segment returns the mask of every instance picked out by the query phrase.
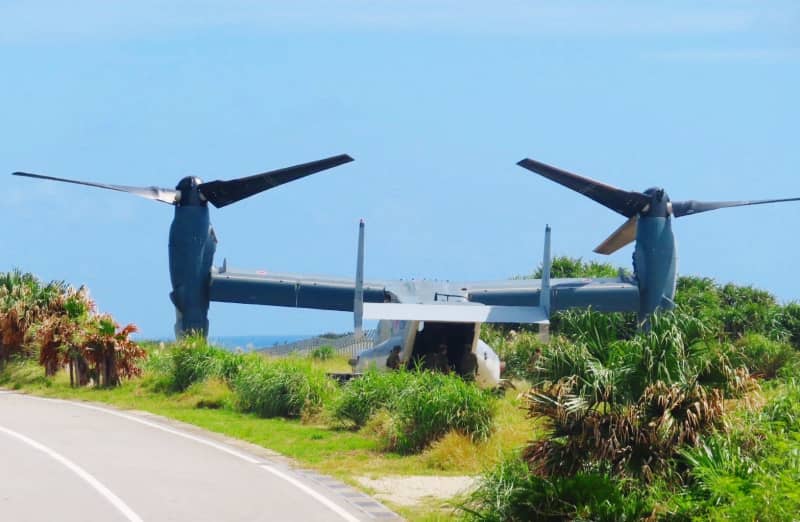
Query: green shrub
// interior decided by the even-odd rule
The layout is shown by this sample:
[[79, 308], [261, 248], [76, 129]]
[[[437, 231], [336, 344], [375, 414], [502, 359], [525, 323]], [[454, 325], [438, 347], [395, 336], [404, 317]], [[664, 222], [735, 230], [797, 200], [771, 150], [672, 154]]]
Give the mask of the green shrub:
[[741, 354], [741, 363], [748, 368], [751, 374], [769, 379], [775, 378], [779, 370], [792, 359], [796, 357], [796, 352], [790, 345], [777, 341], [772, 340], [761, 334], [748, 333], [735, 343]]
[[392, 406], [392, 416], [395, 429], [387, 446], [402, 453], [417, 452], [454, 429], [475, 441], [485, 440], [490, 434], [493, 426], [494, 398], [489, 392], [485, 391], [455, 375], [434, 373], [427, 372], [408, 372], [409, 382]]
[[358, 378], [352, 379], [345, 384], [340, 393], [331, 406], [331, 413], [333, 418], [342, 423], [360, 427], [364, 426], [375, 413], [382, 408], [390, 409], [405, 387], [410, 386], [411, 374], [405, 371], [381, 372], [370, 370]]
[[675, 298], [677, 312], [689, 315], [702, 321], [710, 331], [719, 336], [723, 336], [723, 327], [721, 318], [722, 308], [722, 301], [718, 285], [713, 279], [693, 276], [678, 276]]
[[220, 359], [218, 372], [217, 376], [225, 382], [230, 384], [235, 380], [244, 364], [245, 358], [243, 354], [239, 353], [232, 353], [221, 349], [218, 355]]
[[8, 363], [0, 367], [0, 385], [10, 386], [14, 389], [19, 389], [25, 386], [37, 386], [50, 387], [53, 381], [47, 377], [43, 368], [38, 364], [36, 360], [27, 358], [20, 354], [16, 354], [10, 358]]
[[180, 344], [171, 352], [172, 373], [171, 391], [179, 392], [183, 391], [193, 384], [221, 374], [222, 358], [222, 351], [202, 343], [194, 344]]
[[603, 313], [587, 309], [574, 309], [560, 312], [554, 315], [553, 319], [552, 332], [565, 336], [574, 341], [580, 342], [587, 346], [594, 356], [605, 362], [609, 345], [618, 340], [631, 338], [637, 331], [637, 320], [635, 314], [609, 313]]
[[143, 384], [151, 388], [155, 391], [163, 392], [172, 390], [173, 376], [173, 365], [171, 357], [171, 351], [163, 346], [163, 343], [159, 344], [151, 343], [143, 343], [141, 347], [146, 351], [147, 355], [143, 364]]
[[800, 303], [792, 302], [784, 306], [781, 311], [780, 323], [782, 330], [786, 332], [787, 337], [787, 341], [791, 343], [794, 348], [800, 348]]
[[781, 323], [782, 316], [781, 309], [772, 295], [765, 291], [748, 286], [739, 286], [732, 284], [726, 284], [720, 291], [722, 304], [721, 309], [721, 314], [724, 330], [731, 339], [735, 339], [747, 333], [760, 333], [775, 340], [785, 340], [788, 336]]
[[793, 379], [788, 381], [780, 394], [765, 405], [761, 411], [759, 420], [771, 426], [777, 431], [781, 432], [788, 431], [800, 433], [800, 384]]
[[554, 477], [548, 479], [531, 474], [526, 465], [519, 457], [515, 456], [507, 459], [483, 475], [478, 487], [460, 509], [466, 514], [467, 519], [489, 522], [557, 521], [574, 520], [612, 521], [632, 521], [646, 518], [653, 513], [653, 504], [639, 489], [600, 473], [581, 473], [571, 477]]
[[257, 355], [251, 355], [246, 358], [233, 382], [233, 388], [236, 395], [236, 405], [242, 411], [251, 412], [263, 417], [290, 417], [311, 416], [320, 410], [325, 400], [331, 397], [335, 390], [335, 385], [322, 370], [311, 365], [310, 361], [298, 359], [287, 359], [267, 360]]
[[166, 379], [170, 391], [180, 392], [185, 390], [194, 383], [203, 381], [210, 378], [219, 378], [230, 383], [235, 379], [243, 364], [243, 355], [229, 352], [209, 345], [201, 336], [191, 336], [181, 340], [170, 350], [169, 355], [171, 375]]
[[692, 478], [691, 491], [694, 501], [693, 518], [708, 520], [738, 520], [785, 521], [794, 520], [800, 509], [800, 445], [795, 437], [787, 438], [768, 431], [760, 434], [761, 439], [755, 448], [750, 448], [737, 438], [722, 434], [709, 437], [701, 447], [685, 450], [684, 455]]
[[[555, 256], [551, 262], [551, 277], [556, 278], [585, 278], [589, 277], [600, 278], [604, 277], [613, 278], [619, 275], [620, 269], [608, 263], [593, 261], [586, 262], [579, 258], [573, 258], [565, 256]], [[531, 277], [535, 279], [541, 279], [542, 275], [542, 267], [540, 266], [531, 276], [523, 277], [516, 277], [520, 279]]]
[[390, 429], [384, 431], [387, 447], [402, 453], [418, 452], [451, 431], [461, 433], [473, 441], [484, 440], [492, 431], [494, 410], [494, 398], [491, 393], [480, 389], [473, 383], [467, 382], [455, 375], [448, 375], [426, 371], [399, 371], [387, 372], [369, 371], [362, 376], [347, 383], [331, 407], [332, 417], [341, 423], [359, 427], [366, 425], [381, 411], [385, 411], [388, 418], [381, 425]]
[[325, 346], [321, 346], [313, 350], [311, 353], [312, 358], [319, 360], [328, 360], [332, 358], [335, 354], [334, 347], [326, 345]]
[[525, 331], [511, 331], [506, 334], [502, 329], [482, 326], [481, 331], [481, 339], [491, 346], [505, 364], [505, 369], [501, 377], [530, 380], [535, 373], [536, 364], [542, 351], [547, 345], [540, 341], [537, 333]]

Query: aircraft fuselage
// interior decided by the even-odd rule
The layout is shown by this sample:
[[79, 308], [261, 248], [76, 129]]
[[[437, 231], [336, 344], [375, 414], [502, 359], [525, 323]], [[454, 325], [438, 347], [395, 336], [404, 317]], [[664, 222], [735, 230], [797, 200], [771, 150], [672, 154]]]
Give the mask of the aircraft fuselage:
[[501, 380], [501, 361], [493, 349], [479, 338], [481, 323], [461, 323], [421, 321], [396, 321], [382, 320], [378, 326], [378, 339], [374, 347], [361, 353], [356, 360], [355, 371], [362, 372], [371, 368], [381, 371], [387, 371], [391, 369], [387, 364], [393, 351], [399, 346], [399, 366], [409, 368], [418, 367], [456, 373], [467, 378], [473, 378], [481, 387], [490, 388], [498, 386]]

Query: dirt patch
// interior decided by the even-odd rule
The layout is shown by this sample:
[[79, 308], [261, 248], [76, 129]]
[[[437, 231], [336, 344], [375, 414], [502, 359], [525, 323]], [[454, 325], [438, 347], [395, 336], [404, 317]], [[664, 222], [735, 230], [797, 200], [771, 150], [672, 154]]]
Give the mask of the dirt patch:
[[364, 477], [356, 477], [357, 482], [365, 487], [375, 491], [374, 497], [391, 502], [398, 505], [409, 506], [414, 506], [426, 500], [446, 500], [458, 495], [470, 492], [477, 484], [477, 478], [468, 476], [389, 476], [375, 479]]

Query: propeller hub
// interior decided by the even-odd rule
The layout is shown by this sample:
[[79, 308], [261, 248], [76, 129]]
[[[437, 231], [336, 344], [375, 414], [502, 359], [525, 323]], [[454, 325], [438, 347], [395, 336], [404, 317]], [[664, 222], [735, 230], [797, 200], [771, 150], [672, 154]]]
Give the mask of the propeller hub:
[[206, 206], [207, 202], [200, 192], [199, 187], [203, 182], [200, 178], [193, 176], [187, 176], [180, 180], [176, 188], [179, 192], [178, 204], [182, 206]]
[[670, 198], [663, 188], [654, 187], [648, 189], [643, 192], [646, 196], [650, 197], [650, 203], [641, 210], [640, 214], [643, 217], [668, 217], [672, 214]]

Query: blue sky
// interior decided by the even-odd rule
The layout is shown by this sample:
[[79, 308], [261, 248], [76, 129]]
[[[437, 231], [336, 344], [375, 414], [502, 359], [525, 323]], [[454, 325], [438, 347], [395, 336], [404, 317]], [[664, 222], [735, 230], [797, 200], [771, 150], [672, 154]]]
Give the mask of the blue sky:
[[[100, 308], [141, 327], [144, 337], [170, 336], [173, 324], [166, 247], [172, 207], [121, 194], [12, 177], [6, 173], [20, 170], [120, 184], [174, 186], [183, 175], [228, 179], [346, 152], [357, 161], [212, 212], [218, 238], [217, 262], [243, 268], [353, 276], [358, 218], [367, 219], [367, 278], [501, 279], [533, 270], [540, 261], [544, 225], [552, 224], [554, 253], [630, 266], [631, 246], [606, 259], [590, 251], [622, 222], [622, 217], [514, 165], [526, 155], [631, 190], [663, 185], [674, 199], [745, 199], [800, 196], [800, 5], [796, 2], [525, 2], [317, 0], [288, 3], [245, 1], [6, 1], [0, 4], [0, 122], [0, 223], [0, 271], [19, 267], [49, 279], [88, 285]], [[800, 299], [796, 229], [800, 221], [800, 204], [716, 211], [676, 221], [681, 272], [764, 287], [783, 300]], [[210, 313], [212, 335], [311, 333], [352, 328], [350, 314], [214, 304]]]

